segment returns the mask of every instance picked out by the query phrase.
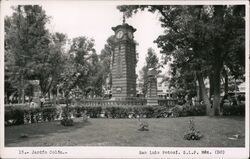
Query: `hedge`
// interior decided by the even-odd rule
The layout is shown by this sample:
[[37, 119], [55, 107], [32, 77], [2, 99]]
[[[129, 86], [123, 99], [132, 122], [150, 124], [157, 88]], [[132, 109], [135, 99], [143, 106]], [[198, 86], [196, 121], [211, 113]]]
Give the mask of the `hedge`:
[[117, 106], [103, 108], [98, 106], [97, 107], [89, 106], [77, 106], [73, 108], [75, 110], [70, 110], [74, 112], [74, 116], [78, 117], [82, 116], [82, 115], [85, 111], [87, 115], [91, 118], [105, 117], [110, 118], [122, 118], [135, 117], [139, 115], [141, 116], [148, 117], [146, 118], [154, 117], [154, 111], [155, 107], [151, 106], [137, 107], [121, 107]]
[[[85, 113], [88, 117], [93, 118], [105, 117], [108, 118], [135, 118], [139, 116], [146, 118], [159, 118], [172, 117], [195, 116], [199, 116], [206, 115], [206, 106], [203, 104], [194, 105], [190, 105], [186, 104], [187, 105], [177, 105], [171, 108], [162, 106], [139, 106], [121, 107], [117, 106], [109, 107], [103, 108], [105, 107], [83, 106], [81, 105], [73, 107], [67, 107], [69, 114], [75, 117], [82, 117]], [[5, 125], [18, 125], [26, 123], [33, 123], [43, 121], [52, 121], [59, 117], [61, 110], [53, 106], [49, 107], [37, 108], [21, 107], [9, 106], [5, 108]], [[245, 104], [243, 103], [239, 105], [223, 105], [223, 115], [238, 115], [245, 116]], [[61, 109], [66, 109], [66, 106]]]
[[[194, 105], [185, 104], [183, 105], [177, 105], [169, 110], [169, 111], [164, 112], [164, 109], [160, 111], [163, 114], [167, 114], [167, 116], [177, 117], [192, 116], [201, 116], [206, 115], [206, 107], [204, 104], [200, 104]], [[223, 115], [228, 116], [244, 116], [245, 114], [245, 105], [246, 104], [242, 103], [238, 105], [234, 105], [224, 104], [222, 108], [223, 114]]]
[[170, 109], [168, 112], [170, 116], [175, 117], [193, 116], [201, 116], [206, 115], [206, 106], [203, 104], [192, 105], [188, 104], [183, 104], [185, 105], [176, 105], [175, 107], [171, 108]]
[[8, 107], [8, 109], [5, 109], [5, 125], [17, 125], [24, 124], [24, 109], [20, 108]]
[[131, 118], [139, 116], [147, 118], [156, 118], [169, 117], [190, 116], [199, 116], [206, 115], [206, 109], [205, 105], [196, 105], [195, 106], [189, 105], [181, 105], [183, 106], [178, 105], [176, 106], [171, 108], [162, 106], [146, 106], [140, 107], [142, 106], [126, 107], [114, 107], [116, 106], [103, 108], [98, 106], [96, 107], [90, 106], [84, 107], [86, 106], [77, 106], [73, 108], [71, 108], [73, 112], [75, 117], [81, 117], [84, 112], [91, 118], [105, 117], [110, 118]]
[[9, 126], [10, 125], [18, 125], [26, 123], [33, 123], [41, 121], [51, 121], [55, 119], [57, 115], [57, 108], [53, 107], [34, 108], [28, 108], [30, 107], [22, 108], [17, 108], [13, 106], [6, 108], [5, 111], [5, 125]]
[[238, 104], [240, 105], [234, 105], [224, 104], [223, 107], [223, 115], [227, 116], [232, 115], [241, 116], [245, 116], [245, 104], [243, 103]]

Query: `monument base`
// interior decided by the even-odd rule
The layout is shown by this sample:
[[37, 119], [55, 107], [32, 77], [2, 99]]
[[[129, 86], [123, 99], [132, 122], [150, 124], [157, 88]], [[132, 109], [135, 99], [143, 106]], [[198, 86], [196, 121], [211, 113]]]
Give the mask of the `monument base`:
[[158, 106], [159, 104], [158, 103], [158, 99], [154, 98], [147, 98], [147, 106]]
[[135, 97], [113, 97], [109, 100], [115, 101], [119, 101], [132, 100], [136, 100], [139, 98]]

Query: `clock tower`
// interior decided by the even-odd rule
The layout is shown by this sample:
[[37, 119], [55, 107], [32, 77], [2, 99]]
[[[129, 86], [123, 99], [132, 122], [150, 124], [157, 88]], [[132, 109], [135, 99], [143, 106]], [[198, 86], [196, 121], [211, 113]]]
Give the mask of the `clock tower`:
[[125, 18], [122, 25], [119, 25], [115, 27], [112, 27], [112, 29], [115, 33], [115, 40], [113, 57], [112, 70], [112, 98], [117, 100], [122, 99], [128, 99], [132, 98], [136, 96], [136, 75], [135, 71], [136, 63], [136, 54], [135, 43], [133, 38], [133, 34], [136, 30], [136, 29], [126, 23], [125, 22]]

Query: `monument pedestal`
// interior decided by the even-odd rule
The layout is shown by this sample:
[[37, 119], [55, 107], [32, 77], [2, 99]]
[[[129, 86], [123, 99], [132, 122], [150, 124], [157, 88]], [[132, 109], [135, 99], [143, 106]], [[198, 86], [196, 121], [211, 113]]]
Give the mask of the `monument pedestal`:
[[155, 69], [149, 69], [148, 74], [148, 83], [147, 98], [147, 105], [150, 106], [158, 106], [157, 88], [157, 82], [156, 75], [157, 73]]
[[149, 97], [151, 98], [147, 98], [147, 105], [150, 106], [158, 106], [159, 104], [158, 105], [158, 100], [159, 99], [155, 98]]
[[40, 97], [41, 91], [40, 90], [39, 81], [37, 80], [30, 80], [32, 81], [28, 81], [32, 84], [33, 88], [33, 93], [32, 102], [36, 103], [36, 105], [40, 106]]

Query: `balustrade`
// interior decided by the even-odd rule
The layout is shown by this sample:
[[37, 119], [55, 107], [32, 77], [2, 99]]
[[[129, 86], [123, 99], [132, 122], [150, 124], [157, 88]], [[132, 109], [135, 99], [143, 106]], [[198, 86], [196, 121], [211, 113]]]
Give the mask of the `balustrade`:
[[166, 106], [171, 107], [176, 105], [177, 104], [177, 100], [173, 99], [158, 99], [158, 104], [162, 106]]
[[142, 106], [146, 104], [146, 100], [142, 99], [144, 100], [80, 100], [79, 103], [83, 104], [81, 105], [90, 106], [137, 106], [142, 105]]
[[[102, 106], [106, 107], [117, 106], [146, 106], [147, 100], [143, 98], [144, 99], [128, 100], [121, 100], [123, 99], [117, 100], [99, 100], [89, 99], [79, 100], [78, 103], [85, 106]], [[168, 99], [158, 99], [158, 104], [161, 106], [166, 106], [171, 107], [176, 105], [177, 101], [178, 100]]]

